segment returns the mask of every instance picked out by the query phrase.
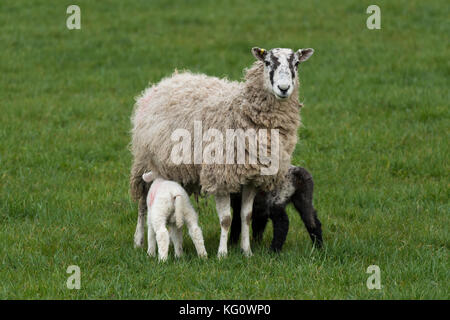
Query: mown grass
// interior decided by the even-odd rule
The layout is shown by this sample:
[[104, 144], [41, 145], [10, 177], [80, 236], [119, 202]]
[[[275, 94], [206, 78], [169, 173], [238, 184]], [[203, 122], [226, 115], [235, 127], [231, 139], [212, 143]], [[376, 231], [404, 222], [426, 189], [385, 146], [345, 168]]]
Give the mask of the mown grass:
[[[0, 3], [0, 299], [60, 298], [64, 299], [103, 298], [150, 299], [323, 299], [449, 299], [449, 90], [448, 4], [444, 1], [378, 1], [382, 14], [382, 29], [373, 31], [366, 29], [368, 1], [276, 1], [221, 1], [77, 1], [82, 13], [82, 30], [66, 30], [66, 9], [71, 1], [4, 1]], [[155, 82], [176, 68], [239, 79], [243, 69], [252, 63], [251, 46], [266, 47], [315, 47], [315, 55], [301, 67], [302, 128], [293, 163], [310, 169], [315, 179], [315, 204], [324, 228], [325, 249], [315, 252], [296, 212], [290, 208], [291, 227], [283, 252], [278, 256], [266, 251], [271, 239], [269, 226], [261, 246], [253, 245], [254, 256], [248, 260], [234, 247], [226, 260], [217, 260], [219, 226], [212, 199], [202, 201], [199, 209], [209, 260], [199, 261], [189, 238], [185, 237], [185, 257], [178, 262], [172, 258], [164, 265], [147, 257], [144, 250], [133, 249], [132, 242], [137, 211], [128, 194], [130, 118], [135, 96], [151, 82]], [[365, 269], [373, 263], [381, 268], [382, 290], [367, 290]], [[82, 273], [82, 289], [66, 289], [67, 266], [79, 265]]]

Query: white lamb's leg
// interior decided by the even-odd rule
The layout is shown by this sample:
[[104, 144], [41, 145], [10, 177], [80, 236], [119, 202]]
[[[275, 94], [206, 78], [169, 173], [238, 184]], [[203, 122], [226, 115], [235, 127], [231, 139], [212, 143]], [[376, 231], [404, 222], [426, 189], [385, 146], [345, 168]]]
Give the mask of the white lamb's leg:
[[215, 196], [216, 205], [216, 209], [218, 213], [219, 218], [221, 227], [220, 243], [218, 251], [218, 256], [219, 258], [223, 257], [227, 255], [227, 249], [228, 233], [231, 223], [230, 198], [229, 194], [225, 196]]
[[178, 228], [174, 225], [170, 227], [169, 231], [170, 237], [174, 245], [175, 257], [179, 258], [180, 257], [182, 256], [183, 252], [182, 246], [183, 238], [182, 228]]
[[[147, 219], [148, 229], [148, 248], [147, 252], [149, 256], [155, 256], [156, 252], [156, 235], [153, 227], [151, 223], [150, 218]], [[148, 216], [150, 217], [150, 213]]]
[[151, 224], [155, 232], [156, 236], [156, 240], [158, 248], [158, 255], [160, 261], [166, 261], [168, 257], [168, 254], [170, 242], [170, 236], [166, 226], [167, 212], [168, 208], [159, 208], [154, 202], [151, 212], [149, 215], [151, 219]]
[[138, 217], [136, 229], [134, 236], [134, 247], [136, 248], [140, 248], [144, 246], [145, 228], [144, 223], [145, 225], [145, 219], [147, 207], [145, 197], [139, 200]]
[[159, 260], [163, 262], [167, 260], [170, 242], [170, 236], [166, 226], [163, 226], [156, 230], [156, 239], [158, 247], [158, 254]]
[[198, 224], [198, 217], [194, 209], [189, 205], [186, 209], [185, 217], [186, 219], [186, 225], [188, 229], [191, 238], [195, 246], [198, 256], [202, 258], [207, 258], [207, 253], [205, 248], [204, 243], [203, 237], [201, 229]]
[[248, 186], [244, 186], [242, 194], [241, 215], [241, 247], [243, 251], [246, 256], [251, 256], [252, 254], [250, 245], [249, 230], [249, 225], [250, 227], [254, 199], [256, 194], [255, 188]]

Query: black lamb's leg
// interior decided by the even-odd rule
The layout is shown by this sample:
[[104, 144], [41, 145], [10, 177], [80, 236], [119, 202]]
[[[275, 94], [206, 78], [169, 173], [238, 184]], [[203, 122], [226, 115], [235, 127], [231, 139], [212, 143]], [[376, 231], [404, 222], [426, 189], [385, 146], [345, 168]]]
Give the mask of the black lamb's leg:
[[237, 244], [239, 241], [241, 230], [241, 219], [240, 215], [241, 207], [241, 200], [242, 196], [240, 192], [235, 194], [231, 194], [231, 205], [233, 214], [232, 215], [232, 220], [230, 234], [230, 244]]
[[296, 209], [299, 213], [303, 221], [312, 241], [315, 246], [320, 248], [323, 244], [321, 223], [317, 217], [317, 213], [313, 206], [313, 190], [314, 186], [312, 177], [306, 169], [301, 168], [301, 187], [297, 189], [295, 193], [292, 198], [292, 201]]
[[272, 219], [273, 227], [273, 238], [271, 246], [271, 250], [276, 252], [280, 252], [284, 243], [286, 239], [289, 228], [289, 219], [286, 212], [284, 207], [274, 205], [270, 207], [270, 218]]
[[263, 192], [259, 192], [255, 197], [253, 205], [252, 224], [252, 229], [253, 239], [257, 242], [261, 242], [263, 237], [264, 231], [266, 227], [269, 217], [270, 212], [267, 204], [266, 199], [267, 195]]

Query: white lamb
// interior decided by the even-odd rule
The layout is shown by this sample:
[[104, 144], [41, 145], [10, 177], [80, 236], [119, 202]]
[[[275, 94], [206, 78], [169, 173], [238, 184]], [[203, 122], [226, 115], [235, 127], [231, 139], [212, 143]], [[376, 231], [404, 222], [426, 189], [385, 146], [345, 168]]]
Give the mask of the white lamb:
[[[182, 246], [183, 237], [182, 228], [185, 222], [199, 257], [207, 257], [207, 253], [205, 249], [202, 232], [198, 224], [198, 216], [190, 202], [189, 197], [184, 189], [176, 182], [163, 179], [152, 172], [148, 172], [142, 176], [143, 180], [148, 183], [153, 182], [147, 196], [147, 202], [148, 212], [147, 216], [148, 234], [148, 254], [153, 257], [156, 252], [156, 244], [157, 242], [159, 260], [163, 261], [167, 260], [170, 241], [172, 239], [176, 257], [180, 257], [183, 251]], [[142, 242], [144, 235], [144, 224], [143, 219], [138, 219], [135, 237], [135, 242]], [[166, 228], [168, 224], [169, 230]]]

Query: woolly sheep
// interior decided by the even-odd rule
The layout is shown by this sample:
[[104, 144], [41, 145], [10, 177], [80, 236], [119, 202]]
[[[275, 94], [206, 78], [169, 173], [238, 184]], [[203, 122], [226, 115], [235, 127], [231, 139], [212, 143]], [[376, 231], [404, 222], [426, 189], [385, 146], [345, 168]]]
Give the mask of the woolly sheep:
[[[322, 232], [321, 223], [317, 217], [317, 213], [313, 205], [313, 191], [314, 185], [312, 176], [307, 170], [301, 167], [292, 166], [289, 170], [285, 180], [282, 185], [272, 192], [260, 192], [256, 195], [253, 205], [252, 224], [253, 238], [258, 241], [262, 240], [263, 233], [269, 218], [273, 221], [273, 237], [270, 249], [276, 252], [280, 252], [286, 239], [289, 227], [289, 219], [286, 212], [286, 206], [291, 202], [299, 214], [307, 230], [314, 245], [319, 248], [322, 246]], [[230, 243], [237, 243], [240, 233], [241, 222], [238, 215], [233, 214], [233, 218], [230, 233]], [[240, 212], [241, 194], [233, 194], [231, 202], [232, 204], [233, 212]]]
[[[148, 183], [152, 184], [147, 196], [147, 206], [149, 211], [147, 216], [148, 234], [148, 254], [153, 257], [156, 252], [156, 244], [157, 242], [159, 261], [167, 261], [170, 238], [173, 242], [176, 257], [180, 257], [183, 251], [182, 246], [183, 237], [182, 228], [185, 222], [191, 238], [200, 257], [207, 257], [207, 253], [205, 249], [202, 232], [198, 224], [198, 216], [190, 202], [189, 197], [184, 189], [176, 182], [165, 180], [151, 172], [143, 174], [143, 180]], [[135, 244], [142, 247], [144, 236], [144, 223], [139, 215], [135, 236]], [[169, 224], [169, 230], [166, 229]]]
[[[241, 227], [242, 231], [241, 247], [245, 255], [251, 255], [249, 235], [249, 226], [253, 201], [257, 189], [265, 191], [273, 190], [283, 179], [290, 165], [291, 156], [297, 141], [297, 130], [300, 124], [298, 93], [299, 82], [297, 74], [297, 67], [299, 63], [307, 60], [313, 53], [314, 49], [301, 49], [295, 52], [290, 49], [275, 48], [269, 51], [255, 47], [252, 52], [257, 61], [246, 71], [243, 83], [187, 72], [177, 73], [146, 89], [137, 100], [132, 117], [133, 126], [131, 148], [133, 159], [130, 181], [130, 189], [133, 199], [139, 201], [139, 215], [145, 215], [146, 208], [144, 199], [148, 188], [142, 179], [142, 174], [150, 170], [156, 172], [166, 179], [180, 182], [189, 192], [202, 192], [215, 195], [216, 205], [221, 227], [220, 243], [218, 253], [219, 257], [225, 256], [227, 252], [228, 231], [231, 223], [230, 193], [242, 191]], [[202, 129], [213, 129], [225, 136], [227, 129], [257, 130], [268, 130], [267, 141], [258, 140], [259, 147], [264, 146], [272, 160], [270, 164], [261, 160], [255, 164], [247, 160], [243, 163], [207, 163], [195, 160], [196, 144], [187, 144], [190, 152], [188, 161], [184, 158], [182, 163], [175, 163], [171, 157], [176, 142], [172, 141], [174, 133], [181, 128], [195, 138], [195, 122], [202, 124]], [[261, 174], [276, 162], [278, 171], [269, 174]], [[250, 158], [249, 142], [245, 144], [245, 154]], [[278, 136], [270, 130], [275, 128], [279, 134], [278, 144], [274, 142]], [[215, 150], [224, 154], [226, 149]], [[194, 153], [194, 161], [190, 156]]]

